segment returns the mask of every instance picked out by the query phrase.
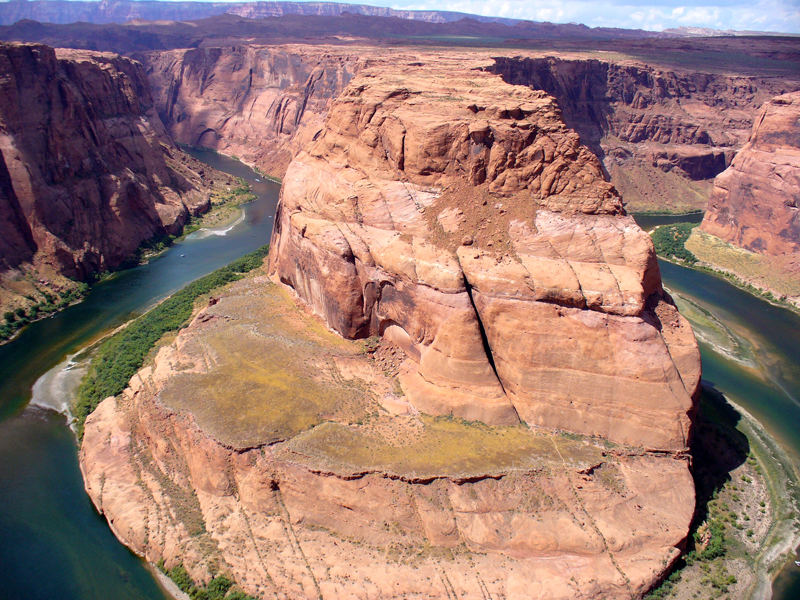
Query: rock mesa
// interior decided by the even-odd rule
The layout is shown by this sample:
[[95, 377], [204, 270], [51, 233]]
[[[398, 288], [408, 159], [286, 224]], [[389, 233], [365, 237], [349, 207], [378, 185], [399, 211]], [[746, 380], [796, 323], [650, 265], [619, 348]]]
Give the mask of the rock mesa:
[[346, 339], [380, 334], [405, 350], [408, 357], [400, 377], [406, 394], [418, 410], [433, 414], [451, 414], [492, 424], [523, 422], [536, 427], [567, 430], [627, 444], [673, 451], [686, 449], [699, 374], [699, 356], [691, 330], [661, 289], [659, 272], [650, 240], [623, 211], [619, 194], [603, 179], [600, 162], [564, 124], [555, 100], [543, 92], [503, 83], [498, 77], [443, 60], [432, 64], [407, 63], [386, 74], [384, 65], [364, 69], [333, 104], [322, 132], [287, 168], [273, 239], [269, 270], [292, 289]]

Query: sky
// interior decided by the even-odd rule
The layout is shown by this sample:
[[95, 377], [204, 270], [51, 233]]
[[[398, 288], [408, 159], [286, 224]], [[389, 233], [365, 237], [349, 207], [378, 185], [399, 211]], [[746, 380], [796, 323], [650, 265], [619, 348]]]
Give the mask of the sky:
[[395, 0], [391, 1], [373, 0], [362, 3], [408, 9], [427, 9], [450, 10], [478, 14], [563, 23], [575, 22], [594, 27], [602, 26], [645, 29], [659, 31], [667, 28], [687, 26], [719, 29], [773, 31], [800, 33], [800, 0], [725, 0], [721, 1], [653, 0], [642, 2], [626, 0], [443, 0], [436, 2], [421, 0]]
[[630, 0], [399, 0], [341, 0], [350, 2], [404, 9], [422, 9], [449, 10], [477, 14], [562, 23], [577, 22], [593, 27], [612, 27], [637, 28], [658, 31], [668, 28], [687, 26], [694, 27], [707, 27], [724, 30], [749, 30], [800, 33], [800, 0], [724, 0], [713, 2], [706, 0], [646, 0], [642, 3]]

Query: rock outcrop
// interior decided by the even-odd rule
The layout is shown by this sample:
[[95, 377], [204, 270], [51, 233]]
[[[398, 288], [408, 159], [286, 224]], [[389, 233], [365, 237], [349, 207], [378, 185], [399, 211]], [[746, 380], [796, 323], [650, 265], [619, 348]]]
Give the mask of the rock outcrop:
[[297, 309], [284, 289], [261, 276], [235, 283], [198, 314], [173, 343], [161, 349], [152, 365], [140, 370], [122, 396], [105, 400], [87, 420], [80, 458], [88, 494], [124, 543], [153, 563], [163, 559], [168, 567], [183, 562], [194, 579], [207, 581], [212, 573], [226, 572], [248, 593], [264, 598], [546, 598], [554, 600], [639, 597], [677, 557], [693, 514], [694, 490], [686, 459], [530, 429], [522, 426], [498, 427], [415, 414], [393, 384], [382, 347], [371, 360], [359, 342], [346, 342]]
[[566, 430], [653, 449], [680, 451], [687, 446], [700, 371], [698, 350], [689, 326], [661, 289], [659, 272], [650, 240], [623, 211], [618, 193], [603, 178], [600, 162], [564, 124], [556, 101], [543, 92], [506, 84], [497, 76], [466, 68], [465, 60], [455, 57], [424, 64], [413, 62], [365, 67], [333, 104], [321, 134], [291, 164], [286, 174], [270, 254], [270, 272], [293, 290], [346, 339], [380, 334], [405, 350], [408, 357], [401, 374], [402, 386], [415, 408], [431, 414], [451, 414], [492, 424], [526, 423], [535, 427]]
[[637, 209], [703, 208], [708, 196], [709, 182], [729, 165], [734, 154], [745, 142], [759, 107], [775, 94], [800, 88], [800, 82], [780, 77], [735, 75], [672, 69], [628, 61], [614, 62], [594, 59], [526, 58], [498, 57], [490, 70], [501, 74], [507, 82], [544, 90], [558, 99], [567, 125], [580, 133], [582, 140], [601, 156], [613, 182], [628, 203]]
[[45, 278], [59, 274], [79, 279], [122, 264], [143, 241], [155, 236], [178, 233], [189, 216], [209, 208], [207, 169], [175, 148], [154, 110], [147, 81], [140, 63], [114, 55], [55, 49], [43, 45], [1, 44], [0, 51], [0, 240], [0, 271], [31, 268]]
[[701, 226], [702, 230], [736, 246], [758, 253], [773, 256], [800, 253], [800, 91], [777, 96], [766, 102], [754, 124], [748, 142], [736, 155], [730, 167], [716, 178], [706, 214]]
[[150, 53], [142, 55], [155, 96], [157, 109], [173, 138], [184, 144], [208, 147], [240, 158], [275, 176], [282, 176], [293, 155], [319, 130], [330, 100], [340, 93], [357, 68], [358, 55], [344, 51], [335, 54], [323, 49], [288, 47], [237, 46], [232, 48], [203, 48]]
[[369, 58], [331, 104], [323, 124], [286, 169], [266, 277], [261, 274], [230, 285], [137, 374], [121, 397], [106, 399], [86, 421], [80, 459], [88, 493], [122, 541], [152, 562], [182, 563], [201, 581], [220, 571], [228, 573], [249, 593], [280, 598], [629, 598], [644, 594], [672, 564], [685, 541], [694, 508], [694, 489], [686, 454], [700, 374], [699, 353], [691, 330], [662, 289], [652, 243], [627, 214], [596, 157], [565, 124], [556, 101], [544, 92], [509, 84], [483, 69], [487, 58], [465, 52], [435, 58], [397, 53], [388, 59]]

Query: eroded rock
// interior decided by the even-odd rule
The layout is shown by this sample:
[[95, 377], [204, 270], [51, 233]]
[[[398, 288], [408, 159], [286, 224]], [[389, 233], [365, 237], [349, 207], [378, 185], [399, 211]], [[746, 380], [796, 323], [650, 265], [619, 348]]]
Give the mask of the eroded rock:
[[[686, 449], [699, 375], [699, 357], [691, 330], [663, 292], [651, 241], [623, 211], [618, 193], [603, 178], [599, 161], [563, 123], [557, 103], [543, 92], [506, 84], [498, 77], [444, 60], [428, 64], [365, 67], [333, 104], [321, 135], [293, 160], [285, 176], [270, 257], [270, 273], [293, 289], [335, 330], [348, 339], [381, 334], [405, 350], [409, 358], [400, 377], [409, 399], [419, 410], [500, 424], [519, 422], [599, 436], [617, 442], [667, 450]], [[472, 246], [462, 245], [465, 233], [474, 238]]]

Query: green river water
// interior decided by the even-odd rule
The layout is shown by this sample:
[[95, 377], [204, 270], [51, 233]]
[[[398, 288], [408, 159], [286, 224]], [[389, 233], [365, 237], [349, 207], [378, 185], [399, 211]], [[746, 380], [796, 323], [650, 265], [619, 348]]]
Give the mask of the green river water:
[[[58, 410], [68, 401], [63, 390], [70, 388], [81, 373], [72, 367], [74, 354], [93, 340], [189, 282], [268, 242], [280, 186], [258, 179], [256, 174], [240, 163], [209, 152], [192, 151], [199, 158], [216, 167], [249, 180], [259, 199], [246, 208], [244, 220], [225, 231], [194, 233], [146, 265], [122, 272], [94, 287], [83, 302], [27, 328], [18, 339], [0, 349], [0, 600], [164, 600], [166, 596], [142, 561], [118, 543], [102, 518], [95, 512], [83, 489], [74, 437]], [[705, 341], [701, 343], [705, 378], [755, 416], [796, 460], [800, 454], [800, 318], [786, 310], [770, 306], [715, 277], [662, 262], [664, 284], [697, 314]], [[773, 596], [780, 600], [800, 597], [799, 569], [790, 564], [778, 577]]]

